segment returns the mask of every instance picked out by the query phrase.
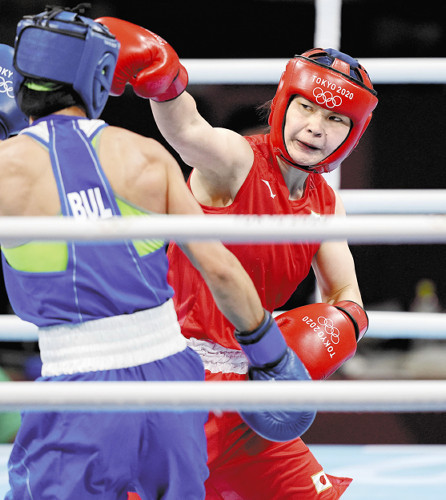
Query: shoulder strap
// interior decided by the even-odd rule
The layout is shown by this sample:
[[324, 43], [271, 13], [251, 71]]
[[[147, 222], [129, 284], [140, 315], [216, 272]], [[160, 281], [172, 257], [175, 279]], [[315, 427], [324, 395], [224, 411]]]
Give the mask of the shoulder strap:
[[82, 218], [106, 218], [120, 214], [112, 189], [104, 173], [95, 150], [92, 144], [92, 138], [107, 125], [99, 120], [87, 120], [55, 115], [47, 119], [47, 125], [49, 140], [48, 145], [53, 171], [58, 187], [62, 210], [62, 214]]

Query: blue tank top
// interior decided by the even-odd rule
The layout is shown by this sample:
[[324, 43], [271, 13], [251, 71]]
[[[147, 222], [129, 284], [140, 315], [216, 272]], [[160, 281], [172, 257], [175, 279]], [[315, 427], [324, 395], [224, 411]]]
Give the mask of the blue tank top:
[[[9, 299], [15, 313], [22, 319], [33, 323], [40, 327], [69, 323], [74, 324], [116, 315], [129, 314], [161, 305], [173, 296], [173, 291], [167, 282], [168, 264], [164, 242], [139, 240], [114, 243], [88, 242], [30, 242], [15, 248], [35, 256], [42, 255], [42, 260], [49, 259], [49, 266], [42, 265], [42, 269], [30, 271], [17, 268], [8, 257], [9, 249], [2, 249], [2, 259], [5, 281]], [[123, 214], [122, 207], [129, 207], [128, 203], [116, 198], [100, 164], [93, 144], [99, 133], [107, 124], [100, 120], [92, 120], [62, 115], [51, 115], [37, 121], [22, 132], [32, 137], [48, 148], [60, 198], [62, 215], [87, 218], [106, 218]], [[130, 215], [144, 212], [135, 208]]]

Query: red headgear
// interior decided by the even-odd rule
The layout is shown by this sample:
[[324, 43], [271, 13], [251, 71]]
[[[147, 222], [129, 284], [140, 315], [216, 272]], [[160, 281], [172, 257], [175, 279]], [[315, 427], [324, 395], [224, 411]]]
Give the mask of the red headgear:
[[[309, 172], [323, 173], [332, 171], [339, 166], [355, 147], [371, 120], [372, 112], [377, 104], [378, 100], [367, 72], [357, 61], [345, 55], [331, 49], [327, 50], [316, 48], [295, 57], [289, 61], [279, 83], [276, 94], [272, 102], [269, 123], [271, 127], [271, 139], [274, 151], [280, 158], [293, 166]], [[325, 159], [315, 165], [305, 166], [296, 164], [287, 151], [283, 136], [286, 112], [291, 101], [295, 95], [299, 95], [312, 102], [326, 109], [349, 117], [352, 123], [348, 136], [338, 148]], [[330, 65], [322, 64], [320, 57], [324, 61], [331, 61]], [[332, 55], [339, 55], [346, 56], [341, 59]]]

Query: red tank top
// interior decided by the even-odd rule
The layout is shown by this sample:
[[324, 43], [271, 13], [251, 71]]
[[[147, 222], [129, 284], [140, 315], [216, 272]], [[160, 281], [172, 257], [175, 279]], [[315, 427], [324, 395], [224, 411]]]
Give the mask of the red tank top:
[[[267, 214], [288, 215], [333, 214], [335, 209], [335, 194], [321, 174], [309, 174], [303, 196], [300, 200], [289, 200], [289, 192], [271, 148], [268, 134], [246, 137], [254, 152], [253, 166], [231, 205], [226, 207], [201, 206], [205, 214]], [[309, 272], [313, 258], [319, 247], [319, 243], [282, 243], [273, 245], [258, 244], [248, 245], [229, 244], [225, 246], [235, 254], [253, 281], [264, 307], [271, 312], [284, 304]], [[239, 349], [238, 345], [233, 336], [234, 328], [219, 311], [207, 286], [199, 273], [192, 265], [177, 245], [173, 243], [169, 246], [168, 254], [170, 265], [168, 279], [175, 291], [174, 300], [183, 334], [188, 338], [209, 339], [228, 348]]]

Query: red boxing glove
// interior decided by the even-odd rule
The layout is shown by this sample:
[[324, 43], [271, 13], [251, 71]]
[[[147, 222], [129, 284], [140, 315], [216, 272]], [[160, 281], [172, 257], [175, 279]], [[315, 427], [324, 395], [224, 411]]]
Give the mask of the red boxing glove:
[[301, 360], [314, 380], [326, 379], [335, 372], [344, 362], [353, 357], [356, 351], [357, 343], [364, 335], [368, 327], [368, 317], [363, 308], [354, 302], [350, 301], [342, 301], [334, 305], [323, 303], [310, 304], [286, 312], [276, 317], [276, 321], [288, 345], [297, 355]]
[[142, 27], [126, 21], [110, 17], [102, 17], [94, 20], [106, 26], [119, 42], [121, 46], [110, 93], [118, 97], [124, 92], [127, 82], [131, 85], [138, 96], [160, 102], [171, 100], [180, 95], [186, 88], [188, 81], [188, 75], [186, 69], [182, 66], [176, 53], [168, 43], [157, 35]]

